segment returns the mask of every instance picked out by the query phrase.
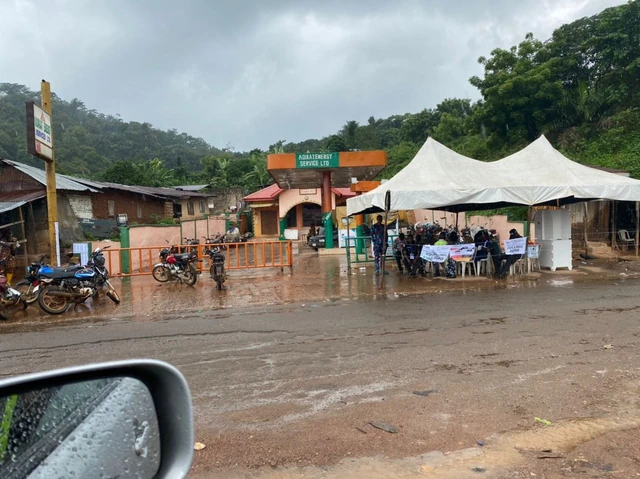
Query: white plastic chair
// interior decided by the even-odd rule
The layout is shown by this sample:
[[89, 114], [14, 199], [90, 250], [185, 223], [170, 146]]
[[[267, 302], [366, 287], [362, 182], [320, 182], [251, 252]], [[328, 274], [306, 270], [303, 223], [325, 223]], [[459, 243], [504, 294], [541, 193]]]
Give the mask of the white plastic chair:
[[488, 276], [491, 272], [491, 265], [492, 267], [491, 256], [488, 251], [486, 258], [477, 260], [474, 257], [476, 275], [478, 276], [483, 273]]
[[463, 279], [468, 267], [470, 276], [473, 272], [477, 277], [477, 270], [475, 260], [477, 249], [475, 247], [473, 255], [469, 260], [463, 261], [457, 261], [458, 268], [461, 273]]
[[630, 237], [629, 233], [626, 229], [622, 229], [618, 231], [618, 238], [621, 245], [629, 246], [631, 244], [635, 245], [635, 239]]

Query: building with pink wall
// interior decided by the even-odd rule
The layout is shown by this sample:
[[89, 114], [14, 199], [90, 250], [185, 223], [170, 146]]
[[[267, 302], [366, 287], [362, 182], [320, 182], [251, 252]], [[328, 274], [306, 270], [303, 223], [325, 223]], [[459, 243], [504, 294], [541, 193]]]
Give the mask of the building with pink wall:
[[[292, 239], [299, 239], [308, 232], [312, 224], [319, 226], [321, 222], [321, 188], [295, 189], [281, 189], [275, 184], [245, 197], [244, 201], [248, 203], [253, 212], [254, 233], [256, 237], [277, 236], [281, 233], [280, 228], [284, 226], [284, 234]], [[345, 204], [347, 198], [355, 195], [347, 188], [332, 188], [332, 209], [335, 210], [336, 206]]]

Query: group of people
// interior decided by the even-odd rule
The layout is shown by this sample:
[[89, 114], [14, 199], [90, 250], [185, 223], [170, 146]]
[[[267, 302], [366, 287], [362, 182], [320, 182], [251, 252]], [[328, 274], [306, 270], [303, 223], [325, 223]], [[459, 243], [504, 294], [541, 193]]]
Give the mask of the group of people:
[[[399, 275], [405, 272], [410, 276], [426, 275], [426, 262], [420, 255], [423, 245], [430, 244], [437, 246], [462, 244], [460, 237], [456, 230], [438, 232], [437, 236], [429, 235], [430, 239], [422, 238], [420, 234], [415, 235], [400, 233], [393, 243], [393, 253], [397, 266]], [[481, 230], [473, 237], [473, 242], [476, 246], [475, 261], [487, 259], [490, 254], [497, 277], [504, 278], [508, 275], [512, 265], [521, 258], [521, 255], [505, 255], [495, 234], [485, 230]], [[375, 274], [389, 274], [381, 268], [382, 259], [385, 254], [388, 242], [387, 232], [381, 215], [378, 215], [375, 223], [371, 229], [371, 235], [374, 254]], [[444, 275], [448, 278], [455, 278], [457, 273], [456, 261], [449, 257], [444, 264]], [[509, 239], [522, 238], [516, 229], [511, 229]], [[441, 276], [440, 263], [434, 263], [434, 276]]]

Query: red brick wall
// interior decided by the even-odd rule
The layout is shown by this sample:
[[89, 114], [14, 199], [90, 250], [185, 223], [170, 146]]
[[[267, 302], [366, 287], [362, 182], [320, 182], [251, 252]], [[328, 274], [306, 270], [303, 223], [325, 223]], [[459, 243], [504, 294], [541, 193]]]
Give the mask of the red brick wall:
[[[115, 214], [126, 213], [130, 223], [143, 223], [148, 222], [152, 219], [152, 215], [161, 218], [165, 216], [165, 200], [144, 195], [115, 190], [103, 190], [103, 193], [95, 193], [91, 194], [93, 215], [94, 219], [109, 219], [108, 201], [115, 201]], [[137, 209], [137, 205], [141, 205], [142, 218], [138, 218]]]

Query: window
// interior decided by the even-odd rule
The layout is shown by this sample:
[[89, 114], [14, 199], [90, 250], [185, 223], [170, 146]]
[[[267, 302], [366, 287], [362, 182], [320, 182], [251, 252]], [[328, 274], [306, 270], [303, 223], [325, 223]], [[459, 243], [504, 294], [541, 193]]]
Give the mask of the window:
[[182, 217], [182, 205], [178, 203], [174, 203], [173, 206], [173, 208], [174, 218], [178, 218]]
[[188, 214], [189, 216], [193, 216], [195, 214], [194, 211], [194, 202], [192, 201], [188, 201], [187, 204], [187, 208]]
[[141, 219], [143, 215], [142, 214], [142, 207], [139, 203], [137, 206], [137, 218], [140, 219]]
[[305, 203], [303, 206], [303, 226], [307, 227], [313, 224], [317, 227], [321, 225], [322, 219], [322, 214], [321, 207], [318, 205], [309, 203]]
[[110, 217], [114, 217], [115, 215], [115, 201], [113, 200], [107, 200], [108, 212], [108, 216]]
[[199, 205], [200, 209], [200, 213], [204, 214], [205, 212], [205, 202], [202, 200], [200, 200]]
[[287, 228], [296, 228], [297, 226], [297, 207], [295, 206], [290, 209], [286, 215], [286, 222]]

